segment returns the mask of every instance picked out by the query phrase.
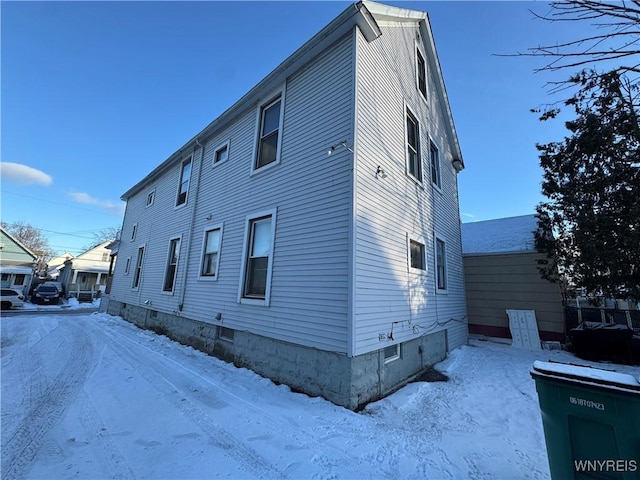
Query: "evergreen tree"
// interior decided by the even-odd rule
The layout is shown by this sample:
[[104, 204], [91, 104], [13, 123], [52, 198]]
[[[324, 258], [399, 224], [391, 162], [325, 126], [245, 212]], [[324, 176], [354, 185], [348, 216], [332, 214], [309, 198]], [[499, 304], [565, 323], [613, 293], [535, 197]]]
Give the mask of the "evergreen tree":
[[[563, 279], [574, 286], [585, 288], [588, 294], [640, 300], [640, 200], [638, 196], [640, 185], [640, 129], [638, 113], [639, 99], [638, 85], [626, 80], [617, 70], [601, 75], [589, 70], [572, 77], [570, 81], [578, 87], [578, 92], [564, 103], [575, 110], [576, 118], [565, 123], [570, 133], [563, 141], [538, 146], [543, 173], [542, 194], [548, 198], [536, 207], [540, 227], [536, 235], [536, 247], [548, 257], [540, 266], [542, 277], [552, 280]], [[540, 120], [552, 119], [558, 111], [545, 111]]]

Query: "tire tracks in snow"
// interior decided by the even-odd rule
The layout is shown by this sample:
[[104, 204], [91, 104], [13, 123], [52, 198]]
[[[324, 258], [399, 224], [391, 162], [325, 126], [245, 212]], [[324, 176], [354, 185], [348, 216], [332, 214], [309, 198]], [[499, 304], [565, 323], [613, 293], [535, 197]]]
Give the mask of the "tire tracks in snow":
[[[107, 329], [101, 328], [101, 332], [110, 349], [124, 361], [133, 367], [180, 412], [199, 426], [209, 439], [210, 443], [238, 462], [241, 468], [260, 478], [274, 479], [279, 478], [286, 478], [286, 474], [281, 471], [244, 442], [238, 439], [227, 430], [214, 423], [206, 412], [189, 398], [193, 395], [193, 390], [188, 394], [182, 394], [183, 387], [178, 384], [192, 381], [184, 377], [183, 372], [176, 372], [176, 367], [191, 372], [179, 363], [144, 345], [126, 336]], [[152, 359], [149, 355], [136, 355], [134, 350], [128, 347], [127, 343], [146, 350], [154, 354]], [[214, 392], [209, 392], [214, 398], [209, 398], [208, 402], [215, 401], [216, 396]], [[171, 379], [172, 373], [182, 378]], [[145, 369], [136, 368], [140, 365], [144, 365]], [[218, 399], [222, 406], [227, 404]], [[233, 396], [235, 400], [242, 400], [238, 397]]]
[[[62, 333], [62, 338], [56, 346], [56, 351], [66, 351], [68, 359], [45, 386], [34, 388], [29, 395], [30, 406], [27, 413], [14, 430], [2, 437], [2, 480], [10, 480], [24, 477], [29, 465], [40, 449], [49, 430], [58, 422], [80, 390], [93, 366], [94, 348], [90, 336], [72, 320], [67, 322], [60, 322], [55, 335], [50, 331], [39, 341], [52, 342]], [[65, 343], [70, 344], [66, 350], [59, 347]], [[38, 341], [32, 347], [39, 348]]]

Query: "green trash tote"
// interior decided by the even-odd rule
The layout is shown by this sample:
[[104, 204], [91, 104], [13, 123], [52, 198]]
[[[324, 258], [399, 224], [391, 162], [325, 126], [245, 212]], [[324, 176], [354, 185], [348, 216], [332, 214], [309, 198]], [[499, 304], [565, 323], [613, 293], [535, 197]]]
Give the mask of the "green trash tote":
[[612, 479], [640, 479], [640, 381], [633, 376], [595, 368], [560, 363], [535, 361], [530, 374], [535, 381], [539, 400], [551, 476], [553, 480]]

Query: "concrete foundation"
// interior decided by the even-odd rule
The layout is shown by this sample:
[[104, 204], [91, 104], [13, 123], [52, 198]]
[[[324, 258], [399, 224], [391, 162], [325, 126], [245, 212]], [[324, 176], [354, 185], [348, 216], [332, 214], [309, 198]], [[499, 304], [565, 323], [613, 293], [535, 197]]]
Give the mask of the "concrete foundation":
[[338, 353], [320, 350], [281, 341], [239, 330], [233, 330], [137, 306], [110, 300], [106, 306], [107, 313], [118, 316], [142, 328], [152, 330], [184, 344], [251, 370], [276, 382], [286, 384], [294, 390], [313, 396], [320, 396], [332, 402], [354, 410], [370, 402], [381, 398], [402, 386], [429, 367], [445, 358], [447, 351], [446, 331], [442, 331], [423, 336], [401, 344], [398, 357], [385, 360], [384, 349], [353, 357]]

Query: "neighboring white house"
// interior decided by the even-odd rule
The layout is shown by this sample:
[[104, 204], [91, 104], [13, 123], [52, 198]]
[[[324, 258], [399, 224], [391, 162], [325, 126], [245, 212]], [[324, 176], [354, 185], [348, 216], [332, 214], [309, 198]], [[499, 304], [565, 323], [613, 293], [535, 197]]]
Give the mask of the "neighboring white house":
[[73, 254], [66, 252], [61, 255], [50, 260], [47, 264], [47, 277], [54, 279], [57, 279], [60, 273], [60, 271], [64, 266], [65, 262], [73, 258]]
[[68, 297], [75, 297], [81, 300], [90, 300], [102, 294], [105, 290], [111, 262], [111, 251], [105, 247], [112, 243], [107, 241], [93, 247], [83, 253], [64, 262], [64, 266], [59, 271], [58, 281], [62, 283], [65, 295]]
[[18, 240], [0, 226], [0, 264], [1, 286], [4, 288], [10, 288], [21, 291], [27, 297], [32, 280], [37, 260], [37, 256]]
[[464, 167], [427, 14], [370, 2], [359, 2], [348, 7], [244, 96], [122, 196], [127, 203], [108, 310], [146, 328], [159, 329], [175, 339], [220, 356], [291, 387], [354, 409], [391, 391], [468, 341], [459, 216], [457, 174]]

